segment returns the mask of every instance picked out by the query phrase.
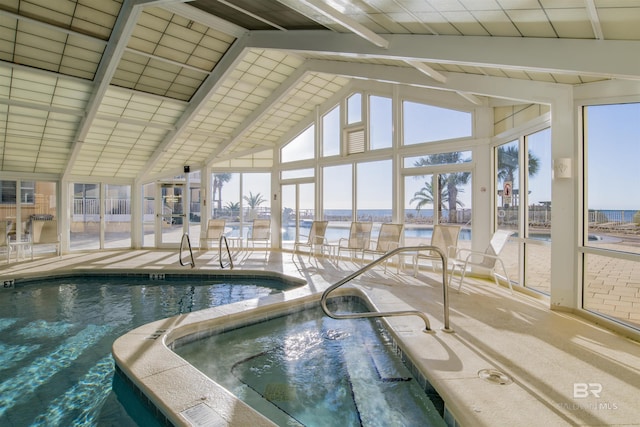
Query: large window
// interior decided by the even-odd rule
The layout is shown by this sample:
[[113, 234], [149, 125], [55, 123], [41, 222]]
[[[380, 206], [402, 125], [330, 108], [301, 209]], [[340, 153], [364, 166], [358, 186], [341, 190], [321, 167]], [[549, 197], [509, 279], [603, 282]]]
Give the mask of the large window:
[[403, 130], [404, 144], [409, 145], [457, 138], [472, 137], [472, 114], [470, 113], [437, 107], [415, 102], [403, 101]]
[[297, 136], [290, 142], [281, 148], [282, 161], [283, 163], [314, 158], [315, 126], [312, 125]]
[[[448, 171], [442, 169], [441, 165], [454, 165], [471, 162], [471, 152], [448, 152], [421, 156], [417, 157], [413, 156], [404, 158], [404, 167], [406, 175], [404, 181], [404, 203], [405, 245], [429, 244], [431, 240], [431, 235], [434, 224], [444, 223], [449, 224], [457, 224], [461, 226], [460, 245], [467, 247], [471, 234], [471, 172], [466, 170]], [[423, 169], [426, 173], [418, 174], [418, 169]]]
[[357, 208], [357, 219], [360, 221], [372, 221], [376, 230], [381, 223], [392, 222], [392, 181], [392, 164], [391, 160], [382, 160], [384, 161], [366, 162], [357, 164], [357, 179], [356, 188], [357, 200], [356, 204]]
[[353, 219], [352, 176], [352, 165], [350, 164], [335, 166], [331, 166], [323, 168], [323, 219], [330, 221], [330, 226], [336, 229], [336, 232], [328, 236], [332, 241], [336, 241], [340, 238], [344, 237], [348, 237], [350, 224]]
[[73, 183], [72, 214], [70, 224], [70, 248], [73, 250], [100, 249], [100, 218], [101, 214], [100, 195], [100, 184], [96, 183]]
[[322, 155], [326, 157], [340, 154], [340, 137], [341, 133], [340, 122], [340, 108], [338, 105], [322, 117]]
[[128, 185], [117, 185], [105, 184], [105, 238], [105, 248], [127, 248], [131, 247], [131, 210], [130, 206], [131, 196], [131, 187]]
[[212, 218], [225, 218], [228, 229], [227, 236], [232, 237], [246, 237], [248, 229], [254, 219], [271, 219], [271, 178], [269, 173], [214, 173], [212, 178], [213, 186], [213, 204], [211, 214]]
[[640, 296], [637, 285], [638, 280], [633, 271], [638, 269], [640, 258], [640, 192], [635, 189], [638, 175], [636, 162], [640, 155], [640, 103], [590, 106], [584, 108], [585, 201], [585, 222], [584, 245], [587, 249], [584, 256], [583, 301], [584, 308], [640, 328]]
[[392, 99], [379, 96], [369, 96], [369, 132], [370, 150], [385, 148], [389, 148], [392, 146], [393, 130]]

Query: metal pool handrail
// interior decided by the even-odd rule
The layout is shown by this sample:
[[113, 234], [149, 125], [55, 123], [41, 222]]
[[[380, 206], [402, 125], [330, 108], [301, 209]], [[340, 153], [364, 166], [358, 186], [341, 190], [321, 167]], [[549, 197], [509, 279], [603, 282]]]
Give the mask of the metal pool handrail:
[[364, 273], [389, 258], [403, 252], [432, 251], [437, 253], [441, 259], [442, 263], [443, 302], [444, 312], [444, 332], [454, 332], [449, 325], [449, 302], [447, 282], [447, 260], [445, 254], [438, 248], [434, 246], [412, 246], [408, 247], [400, 247], [393, 250], [376, 259], [343, 279], [332, 285], [323, 292], [321, 299], [321, 305], [324, 312], [327, 316], [336, 319], [343, 319], [398, 316], [411, 315], [416, 315], [422, 318], [425, 323], [425, 332], [432, 332], [429, 320], [426, 314], [417, 310], [409, 310], [389, 312], [373, 312], [342, 314], [337, 314], [330, 311], [327, 305], [327, 300], [329, 293]]
[[222, 242], [224, 241], [226, 249], [227, 254], [229, 258], [229, 263], [230, 269], [234, 269], [233, 260], [230, 251], [228, 241], [225, 235], [221, 235], [218, 247], [219, 248], [218, 255], [220, 266], [223, 270], [225, 267], [222, 261]]
[[195, 263], [191, 246], [189, 237], [187, 233], [184, 233], [181, 239], [180, 249], [179, 256], [179, 261], [182, 266], [188, 265], [183, 262], [182, 258], [183, 248], [185, 240], [186, 240], [188, 247], [190, 255], [191, 262], [189, 263], [192, 269], [193, 268], [195, 267]]

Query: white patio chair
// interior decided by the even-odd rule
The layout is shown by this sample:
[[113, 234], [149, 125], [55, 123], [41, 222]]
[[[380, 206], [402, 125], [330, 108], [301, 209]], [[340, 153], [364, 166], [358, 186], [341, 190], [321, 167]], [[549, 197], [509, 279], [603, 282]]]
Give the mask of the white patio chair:
[[493, 235], [487, 248], [483, 252], [466, 249], [461, 249], [457, 251], [457, 255], [451, 260], [452, 268], [452, 276], [456, 268], [460, 268], [460, 279], [458, 291], [460, 291], [467, 269], [467, 268], [488, 270], [497, 285], [499, 285], [495, 269], [499, 263], [505, 275], [510, 291], [513, 292], [512, 285], [508, 272], [500, 256], [500, 254], [514, 231], [510, 230], [497, 230]]
[[250, 244], [253, 250], [256, 244], [265, 244], [265, 258], [267, 257], [270, 240], [270, 219], [255, 219], [252, 226], [247, 233], [247, 250]]
[[361, 258], [363, 257], [364, 250], [369, 247], [372, 227], [372, 222], [361, 222], [355, 221], [351, 223], [349, 238], [342, 238], [338, 241], [336, 258], [339, 258], [341, 250], [346, 250], [350, 252], [352, 261], [354, 254], [360, 254]]
[[56, 250], [57, 255], [61, 256], [61, 237], [58, 231], [58, 225], [57, 220], [32, 220], [31, 229], [31, 259], [33, 260], [35, 246], [54, 246]]
[[[384, 223], [381, 226], [378, 237], [376, 241], [375, 248], [373, 249], [366, 248], [363, 252], [363, 259], [368, 254], [372, 254], [372, 260], [376, 258], [376, 256], [381, 256], [394, 249], [399, 247], [403, 229], [405, 224]], [[388, 258], [384, 263], [384, 270], [386, 274]], [[397, 270], [399, 273], [400, 263], [399, 261]]]
[[225, 233], [226, 221], [225, 219], [209, 219], [207, 223], [207, 227], [205, 235], [201, 240], [201, 248], [209, 249], [212, 244], [219, 245], [220, 239]]
[[[447, 259], [448, 265], [450, 257], [454, 257], [456, 254], [457, 245], [460, 232], [462, 226], [456, 225], [448, 225], [437, 224], [433, 228], [430, 245], [428, 246], [433, 246], [441, 250]], [[441, 257], [433, 251], [420, 251], [413, 256], [414, 274], [414, 278], [417, 274], [420, 259], [427, 259], [431, 261], [432, 268], [435, 273], [436, 265], [440, 265]], [[451, 275], [449, 278], [449, 285], [451, 282]]]
[[324, 253], [324, 248], [326, 244], [325, 234], [328, 225], [328, 221], [313, 221], [309, 231], [306, 242], [298, 242], [294, 243], [294, 251], [292, 254], [292, 259], [300, 247], [309, 247], [309, 261], [311, 261], [311, 256], [316, 253], [319, 247], [321, 253]]

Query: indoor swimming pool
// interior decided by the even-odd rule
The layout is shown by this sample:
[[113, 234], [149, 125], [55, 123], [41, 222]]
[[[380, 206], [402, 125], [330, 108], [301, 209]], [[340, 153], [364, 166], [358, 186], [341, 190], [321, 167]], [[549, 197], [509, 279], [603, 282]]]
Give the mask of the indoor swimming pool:
[[112, 391], [117, 384], [111, 350], [114, 340], [134, 328], [156, 320], [201, 309], [282, 292], [303, 284], [275, 277], [200, 275], [147, 274], [130, 275], [74, 276], [5, 283], [0, 303], [0, 425], [7, 427], [38, 426], [112, 426], [125, 427], [138, 425], [120, 402], [121, 396]]
[[[381, 321], [369, 319], [333, 319], [325, 315], [319, 306], [203, 338], [196, 339], [185, 337], [174, 343], [174, 351], [210, 378], [280, 426], [444, 426], [445, 404], [425, 378], [405, 359], [407, 366], [403, 361], [402, 353], [385, 330]], [[332, 310], [340, 312], [368, 311], [359, 297], [331, 298]]]

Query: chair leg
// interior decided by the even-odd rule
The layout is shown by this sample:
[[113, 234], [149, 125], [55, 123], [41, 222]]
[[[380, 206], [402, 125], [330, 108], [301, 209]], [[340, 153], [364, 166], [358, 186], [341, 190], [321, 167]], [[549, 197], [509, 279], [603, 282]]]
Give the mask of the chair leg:
[[[513, 290], [511, 281], [507, 271], [503, 262], [499, 257], [498, 260], [500, 263], [505, 274], [506, 279], [511, 293], [513, 293]], [[497, 284], [497, 278], [495, 274], [495, 269], [494, 271], [494, 278], [496, 281]]]
[[459, 284], [458, 289], [458, 293], [461, 289], [461, 288], [465, 275], [467, 266], [467, 262], [465, 260], [465, 262], [462, 268], [461, 267], [461, 271], [460, 275], [461, 275]]

